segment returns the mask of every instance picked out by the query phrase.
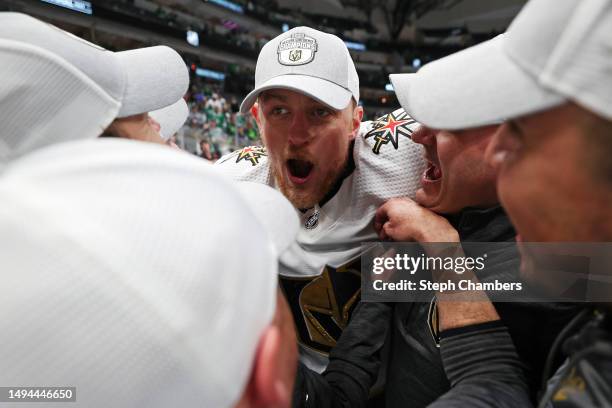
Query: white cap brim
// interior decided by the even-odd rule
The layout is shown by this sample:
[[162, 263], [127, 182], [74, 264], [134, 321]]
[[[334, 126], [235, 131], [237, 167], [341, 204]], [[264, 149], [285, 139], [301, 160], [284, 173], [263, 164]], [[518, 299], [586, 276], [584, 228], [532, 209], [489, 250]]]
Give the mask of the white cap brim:
[[278, 256], [280, 255], [294, 242], [299, 230], [299, 221], [295, 209], [287, 199], [278, 191], [264, 184], [252, 182], [236, 182], [235, 185], [243, 198], [264, 228], [268, 233], [270, 239], [274, 245]]
[[160, 134], [165, 142], [180, 129], [184, 124], [189, 114], [189, 109], [187, 104], [182, 97], [178, 101], [171, 105], [155, 111], [149, 112], [149, 115], [160, 124]]
[[170, 47], [162, 46], [151, 47], [118, 52], [114, 54], [126, 74], [126, 87], [122, 104], [118, 117], [125, 117], [152, 111], [171, 105], [186, 93], [189, 83], [189, 75], [186, 65], [180, 55]]
[[240, 108], [240, 113], [247, 113], [254, 104], [259, 94], [264, 91], [271, 89], [285, 89], [301, 93], [318, 101], [336, 110], [340, 110], [347, 107], [352, 96], [350, 91], [332, 82], [320, 78], [304, 75], [293, 74], [277, 76], [267, 81], [247, 95], [243, 101]]
[[541, 87], [536, 78], [519, 67], [504, 51], [504, 37], [497, 37], [491, 40], [451, 55], [426, 65], [415, 74], [391, 74], [390, 79], [401, 106], [417, 121], [431, 128], [452, 130], [477, 127], [501, 122], [507, 119], [547, 109], [565, 102], [565, 97]]

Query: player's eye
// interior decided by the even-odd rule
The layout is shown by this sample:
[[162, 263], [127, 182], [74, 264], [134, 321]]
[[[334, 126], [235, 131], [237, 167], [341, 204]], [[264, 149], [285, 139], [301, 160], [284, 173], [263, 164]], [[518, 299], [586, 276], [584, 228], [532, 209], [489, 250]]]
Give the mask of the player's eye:
[[283, 107], [277, 106], [278, 107], [274, 107], [270, 110], [270, 114], [276, 116], [284, 115], [288, 113], [288, 111], [287, 109]]
[[332, 113], [332, 111], [330, 109], [326, 108], [315, 108], [313, 112], [315, 117], [320, 118], [325, 118], [331, 115]]

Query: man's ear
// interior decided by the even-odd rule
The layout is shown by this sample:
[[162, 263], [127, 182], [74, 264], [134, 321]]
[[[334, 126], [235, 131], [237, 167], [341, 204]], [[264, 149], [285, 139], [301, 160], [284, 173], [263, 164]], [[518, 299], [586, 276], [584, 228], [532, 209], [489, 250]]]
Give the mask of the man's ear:
[[250, 111], [253, 117], [254, 117], [259, 131], [260, 137], [265, 147], [266, 141], [264, 133], [260, 115], [261, 113], [260, 109], [259, 102], [255, 102], [253, 106], [251, 107]]
[[251, 107], [250, 111], [253, 117], [254, 117], [259, 128], [261, 129], [261, 125], [259, 115], [259, 103], [257, 102], [256, 101], [252, 107]]
[[287, 370], [283, 366], [284, 359], [281, 356], [285, 355], [282, 345], [282, 337], [280, 328], [275, 325], [270, 325], [261, 336], [259, 346], [256, 355], [252, 375], [250, 379], [249, 387], [252, 406], [259, 407], [288, 407], [291, 405], [292, 389], [292, 383], [287, 383], [284, 378]]
[[352, 122], [352, 131], [351, 135], [350, 140], [354, 140], [357, 137], [360, 127], [363, 116], [363, 107], [359, 106], [357, 106], [353, 109]]

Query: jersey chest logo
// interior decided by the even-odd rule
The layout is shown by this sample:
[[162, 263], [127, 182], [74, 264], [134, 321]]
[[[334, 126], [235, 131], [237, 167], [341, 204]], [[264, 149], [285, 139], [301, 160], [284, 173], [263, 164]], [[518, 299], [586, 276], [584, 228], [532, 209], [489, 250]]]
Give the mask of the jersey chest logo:
[[304, 225], [306, 229], [313, 229], [317, 227], [320, 213], [317, 211], [308, 217]]
[[375, 143], [372, 149], [373, 152], [378, 155], [382, 147], [391, 143], [395, 150], [397, 150], [399, 145], [399, 136], [403, 136], [410, 139], [413, 132], [408, 126], [417, 122], [404, 111], [400, 110], [395, 112], [390, 113], [379, 118], [373, 123], [372, 128], [365, 136], [365, 139], [372, 137]]
[[326, 354], [334, 347], [342, 332], [348, 323], [352, 313], [360, 298], [361, 287], [360, 274], [361, 260], [358, 258], [341, 267], [335, 268], [329, 266], [325, 267], [322, 274], [318, 276], [305, 278], [280, 276], [280, 284], [292, 311], [296, 326], [298, 341], [304, 346]]
[[267, 155], [265, 148], [260, 146], [248, 146], [239, 151], [237, 155], [236, 164], [243, 160], [251, 162], [252, 166], [256, 166], [259, 162], [261, 158]]

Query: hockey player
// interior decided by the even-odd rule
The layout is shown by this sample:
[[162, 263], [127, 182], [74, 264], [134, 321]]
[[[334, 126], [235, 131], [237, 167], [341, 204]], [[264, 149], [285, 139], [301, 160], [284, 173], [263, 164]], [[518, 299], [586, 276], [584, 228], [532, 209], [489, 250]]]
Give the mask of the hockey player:
[[297, 27], [266, 43], [259, 56], [255, 76], [255, 88], [244, 100], [240, 108], [243, 113], [250, 111], [257, 121], [265, 147], [247, 147], [222, 158], [216, 163], [235, 179], [265, 183], [279, 189], [299, 211], [302, 222], [297, 243], [281, 260], [280, 283], [294, 315], [299, 342], [302, 347], [302, 362], [319, 372], [325, 367], [329, 350], [334, 346], [360, 297], [360, 258], [363, 242], [379, 240], [373, 225], [373, 217], [378, 207], [391, 197], [414, 196], [424, 165], [421, 147], [411, 141], [411, 135], [418, 125], [401, 108], [372, 122], [361, 123], [363, 111], [359, 105], [359, 82], [356, 70], [346, 46], [338, 37], [306, 27]]

